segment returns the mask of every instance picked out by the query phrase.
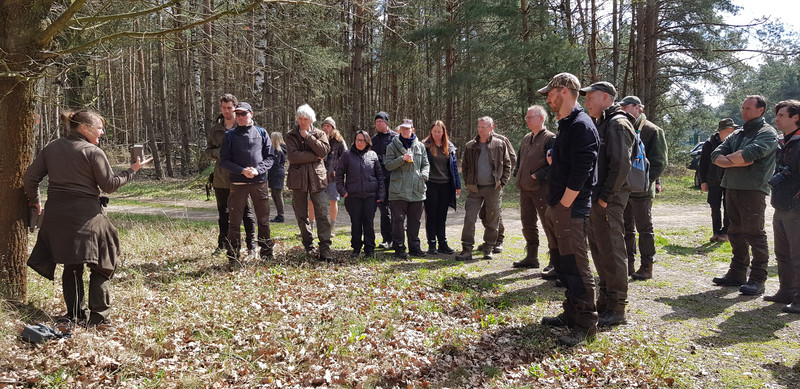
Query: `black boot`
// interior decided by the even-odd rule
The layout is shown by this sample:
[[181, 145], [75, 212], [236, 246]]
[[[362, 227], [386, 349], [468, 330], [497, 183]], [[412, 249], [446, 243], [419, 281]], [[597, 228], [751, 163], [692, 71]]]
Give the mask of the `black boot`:
[[440, 240], [439, 245], [438, 252], [444, 254], [451, 255], [455, 253], [453, 249], [449, 247], [447, 241], [445, 240]]
[[429, 254], [434, 255], [438, 253], [436, 247], [436, 241], [434, 240], [429, 240], [428, 242], [429, 248], [427, 252]]

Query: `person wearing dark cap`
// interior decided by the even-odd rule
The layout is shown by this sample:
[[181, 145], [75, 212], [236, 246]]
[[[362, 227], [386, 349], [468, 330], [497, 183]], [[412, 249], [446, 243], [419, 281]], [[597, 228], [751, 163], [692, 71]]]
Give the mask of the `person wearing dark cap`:
[[223, 140], [220, 152], [220, 164], [230, 172], [231, 189], [228, 204], [230, 219], [227, 238], [227, 255], [232, 269], [241, 266], [239, 261], [240, 231], [238, 227], [241, 223], [249, 196], [252, 200], [258, 227], [258, 242], [261, 260], [271, 260], [273, 256], [273, 241], [270, 236], [269, 213], [269, 190], [267, 186], [267, 172], [273, 165], [275, 158], [270, 137], [266, 134], [265, 130], [253, 124], [251, 106], [245, 102], [239, 102], [234, 109], [237, 126], [228, 132]]
[[548, 206], [545, 214], [546, 232], [552, 261], [559, 279], [566, 288], [563, 312], [556, 316], [542, 318], [541, 323], [546, 326], [568, 327], [571, 331], [557, 340], [559, 344], [573, 346], [595, 339], [597, 327], [597, 313], [595, 303], [595, 283], [588, 256], [586, 238], [591, 201], [591, 191], [596, 179], [595, 167], [599, 142], [596, 128], [591, 119], [577, 103], [580, 81], [571, 73], [561, 73], [554, 76], [546, 86], [537, 91], [544, 96], [551, 110], [557, 119], [558, 131], [548, 158], [551, 167], [547, 197]]
[[[237, 98], [231, 94], [224, 94], [219, 100], [221, 113], [211, 128], [207, 131], [207, 143], [206, 154], [215, 161], [212, 184], [217, 204], [219, 233], [217, 247], [213, 253], [218, 253], [226, 249], [225, 243], [227, 239], [229, 224], [228, 200], [230, 193], [229, 171], [222, 167], [220, 159], [220, 151], [223, 140], [229, 130], [236, 127], [235, 107], [238, 102]], [[245, 228], [246, 242], [251, 256], [255, 256], [257, 252], [256, 225], [255, 216], [249, 204], [244, 206], [243, 223]]]
[[740, 127], [730, 118], [726, 118], [719, 121], [717, 133], [711, 136], [703, 145], [698, 166], [698, 174], [702, 191], [707, 193], [707, 203], [711, 206], [712, 228], [713, 234], [709, 242], [724, 242], [728, 241], [727, 231], [730, 223], [725, 204], [725, 189], [721, 185], [723, 174], [725, 169], [711, 163], [711, 153], [732, 133]]
[[[766, 197], [770, 192], [768, 181], [774, 173], [778, 143], [776, 130], [762, 118], [766, 108], [766, 99], [759, 95], [751, 95], [746, 97], [742, 105], [741, 114], [745, 122], [742, 129], [736, 131], [726, 138], [724, 142], [712, 152], [711, 161], [718, 166], [726, 169], [721, 184], [726, 190], [726, 209], [731, 223], [728, 232], [732, 253], [730, 268], [724, 276], [712, 278], [712, 282], [720, 286], [739, 286], [740, 293], [747, 295], [759, 295], [764, 293], [769, 255], [769, 250], [765, 228]], [[752, 249], [752, 263], [750, 254]], [[750, 270], [748, 279], [748, 266]]]
[[609, 326], [621, 324], [626, 321], [625, 311], [627, 303], [628, 279], [623, 217], [630, 191], [628, 177], [632, 165], [631, 158], [634, 153], [635, 133], [633, 126], [635, 119], [614, 102], [617, 92], [613, 85], [602, 80], [580, 90], [581, 95], [585, 95], [585, 107], [595, 121], [600, 141], [597, 165], [598, 181], [592, 192], [593, 201], [590, 214], [589, 246], [599, 277], [597, 307], [599, 315], [598, 326]]
[[385, 196], [385, 200], [378, 205], [378, 209], [380, 214], [380, 230], [382, 238], [382, 242], [378, 247], [385, 249], [389, 249], [392, 244], [392, 224], [391, 205], [388, 194], [391, 172], [385, 166], [384, 161], [387, 147], [398, 134], [389, 128], [389, 114], [381, 110], [375, 117], [376, 134], [372, 138], [372, 149], [378, 156], [383, 171]]
[[[636, 119], [633, 125], [644, 146], [646, 158], [649, 162], [649, 179], [650, 183], [646, 191], [632, 191], [630, 195], [624, 212], [625, 242], [628, 260], [628, 275], [635, 280], [644, 280], [652, 278], [652, 267], [656, 252], [651, 211], [654, 193], [654, 184], [667, 166], [667, 150], [665, 134], [662, 129], [647, 119], [642, 102], [637, 96], [627, 96], [619, 103], [622, 109]], [[637, 230], [639, 234], [639, 252], [641, 256], [641, 264], [639, 269], [635, 271], [636, 237]]]

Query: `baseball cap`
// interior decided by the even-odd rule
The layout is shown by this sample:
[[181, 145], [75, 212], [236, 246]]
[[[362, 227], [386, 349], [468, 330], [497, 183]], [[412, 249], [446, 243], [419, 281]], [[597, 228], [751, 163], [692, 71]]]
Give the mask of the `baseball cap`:
[[562, 87], [577, 91], [580, 89], [580, 82], [576, 76], [570, 73], [563, 72], [565, 73], [559, 73], [552, 77], [548, 84], [544, 87], [539, 89], [537, 92], [542, 95], [547, 95], [549, 91], [555, 88], [560, 88]]
[[604, 81], [600, 81], [594, 83], [587, 87], [580, 89], [580, 95], [585, 96], [587, 93], [597, 91], [602, 91], [607, 93], [613, 97], [617, 96], [617, 92], [615, 88], [611, 83]]
[[622, 99], [620, 103], [621, 106], [625, 106], [633, 104], [639, 105], [643, 105], [640, 99], [636, 96], [630, 95], [632, 96], [627, 96]]
[[240, 102], [236, 104], [234, 111], [244, 111], [253, 112], [251, 107], [250, 104], [249, 104], [245, 102]]
[[399, 126], [400, 127], [413, 128], [413, 121], [410, 119], [403, 119], [402, 125], [401, 123]]

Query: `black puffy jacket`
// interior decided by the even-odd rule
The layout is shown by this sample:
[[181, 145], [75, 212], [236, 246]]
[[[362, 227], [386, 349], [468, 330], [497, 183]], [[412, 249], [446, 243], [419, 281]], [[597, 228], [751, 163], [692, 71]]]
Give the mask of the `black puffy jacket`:
[[339, 194], [343, 196], [347, 193], [349, 197], [357, 198], [361, 199], [371, 197], [376, 197], [376, 200], [385, 200], [385, 194], [383, 171], [377, 154], [368, 147], [361, 152], [353, 144], [350, 149], [342, 154], [335, 168], [336, 176], [335, 174], [336, 187]]

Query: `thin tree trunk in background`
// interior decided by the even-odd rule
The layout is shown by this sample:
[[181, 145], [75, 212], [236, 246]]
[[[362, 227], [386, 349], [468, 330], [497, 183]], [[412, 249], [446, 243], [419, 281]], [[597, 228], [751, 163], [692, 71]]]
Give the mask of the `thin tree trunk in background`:
[[[182, 148], [180, 170], [182, 176], [187, 176], [191, 165], [191, 154], [189, 138], [189, 131], [192, 121], [189, 115], [188, 105], [190, 80], [186, 57], [187, 50], [182, 33], [175, 33], [176, 40], [174, 52], [176, 57], [178, 81], [178, 85], [176, 85], [176, 99], [178, 123]], [[183, 21], [182, 10], [179, 2], [175, 9], [175, 26], [179, 26]], [[165, 147], [171, 148], [173, 145], [165, 143]]]
[[354, 36], [353, 47], [353, 56], [351, 65], [352, 71], [352, 77], [351, 92], [353, 97], [352, 101], [351, 124], [351, 132], [355, 132], [357, 129], [364, 128], [361, 126], [363, 89], [362, 61], [364, 26], [364, 7], [363, 0], [354, 0], [355, 16], [353, 20], [353, 32]]
[[[446, 38], [445, 59], [445, 77], [446, 81], [445, 98], [446, 103], [445, 116], [444, 120], [446, 125], [451, 126], [451, 133], [454, 129], [454, 119], [455, 91], [457, 86], [454, 83], [452, 78], [455, 64], [455, 51], [454, 46], [455, 40], [455, 36], [449, 36]], [[456, 5], [456, 0], [448, 0], [446, 9], [449, 24], [451, 29], [455, 19]], [[454, 31], [452, 35], [458, 35]]]
[[[203, 126], [204, 129], [212, 126], [216, 115], [216, 101], [215, 96], [220, 95], [226, 92], [221, 92], [215, 82], [214, 72], [215, 62], [207, 58], [214, 58], [216, 53], [215, 50], [213, 31], [214, 22], [207, 23], [202, 26], [203, 36], [202, 40], [204, 48], [201, 61], [203, 67], [204, 85], [203, 93], [204, 109], [203, 117], [205, 120]], [[208, 18], [213, 12], [212, 0], [203, 0], [203, 16]]]
[[618, 77], [619, 71], [619, 29], [617, 16], [619, 12], [618, 0], [612, 0], [612, 82], [618, 89], [620, 85]]

